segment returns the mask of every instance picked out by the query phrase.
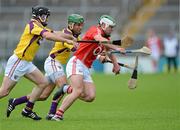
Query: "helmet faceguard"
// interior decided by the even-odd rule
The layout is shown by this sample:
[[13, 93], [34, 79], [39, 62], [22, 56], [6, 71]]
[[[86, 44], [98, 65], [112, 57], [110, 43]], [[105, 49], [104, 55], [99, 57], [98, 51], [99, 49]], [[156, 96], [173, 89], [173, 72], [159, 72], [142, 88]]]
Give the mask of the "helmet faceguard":
[[47, 26], [48, 22], [48, 16], [50, 16], [50, 10], [48, 8], [40, 6], [36, 6], [32, 8], [32, 17], [39, 20], [43, 26]]
[[107, 27], [111, 26], [112, 27], [116, 26], [115, 20], [110, 16], [108, 15], [102, 15], [99, 20], [99, 24], [102, 25], [104, 22], [105, 26], [103, 29], [104, 31]]

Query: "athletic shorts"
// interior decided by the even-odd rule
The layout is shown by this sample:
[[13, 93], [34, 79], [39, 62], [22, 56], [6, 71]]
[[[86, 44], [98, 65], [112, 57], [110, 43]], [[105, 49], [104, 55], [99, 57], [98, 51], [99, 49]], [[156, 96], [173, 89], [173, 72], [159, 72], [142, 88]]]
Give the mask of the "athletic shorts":
[[67, 64], [66, 69], [67, 77], [68, 79], [71, 75], [80, 74], [78, 75], [83, 75], [83, 81], [88, 82], [94, 83], [93, 82], [88, 66], [87, 68], [79, 59], [77, 59], [74, 55], [69, 61]]
[[55, 83], [55, 80], [62, 76], [66, 75], [65, 74], [63, 67], [61, 64], [61, 63], [54, 59], [49, 56], [45, 61], [44, 65], [45, 75], [47, 78], [49, 82], [54, 83]]
[[11, 56], [8, 60], [5, 70], [5, 76], [8, 76], [11, 80], [16, 81], [17, 81], [23, 76], [26, 74], [33, 72], [33, 71], [38, 68], [31, 62], [24, 60], [19, 59], [15, 54]]

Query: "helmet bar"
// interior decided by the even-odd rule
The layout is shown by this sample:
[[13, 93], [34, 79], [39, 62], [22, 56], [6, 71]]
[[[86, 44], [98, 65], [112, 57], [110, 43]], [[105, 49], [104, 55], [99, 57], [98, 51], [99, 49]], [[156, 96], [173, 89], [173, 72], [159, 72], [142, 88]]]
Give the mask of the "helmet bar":
[[109, 19], [107, 18], [103, 18], [100, 20], [100, 24], [105, 23], [107, 27], [108, 26], [115, 26], [115, 23]]

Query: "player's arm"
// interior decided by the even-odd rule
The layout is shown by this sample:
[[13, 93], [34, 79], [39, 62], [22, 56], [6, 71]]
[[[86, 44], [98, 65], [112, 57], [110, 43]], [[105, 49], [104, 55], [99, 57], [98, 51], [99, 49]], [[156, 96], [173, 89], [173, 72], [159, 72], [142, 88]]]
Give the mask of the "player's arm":
[[74, 44], [72, 45], [76, 44], [76, 40], [75, 42], [73, 36], [69, 35], [70, 34], [60, 33], [56, 33], [47, 31], [43, 33], [42, 36], [44, 38], [48, 40], [56, 41], [61, 42], [65, 42], [70, 44]]
[[69, 34], [66, 34], [61, 31], [54, 31], [55, 34], [61, 35], [65, 38], [70, 39], [76, 41], [77, 41], [76, 38]]
[[[119, 74], [120, 70], [120, 67], [115, 56], [116, 55], [105, 53], [107, 52], [102, 52], [102, 54], [98, 55], [97, 58], [101, 63], [103, 63], [110, 59], [111, 60], [113, 65], [113, 69], [112, 72], [116, 73], [114, 74]], [[104, 50], [106, 51], [109, 49]]]
[[116, 56], [112, 54], [108, 54], [109, 59], [111, 60], [113, 65], [113, 69], [112, 72], [116, 73], [114, 74], [119, 74], [120, 70], [120, 67], [117, 61], [117, 60]]
[[[106, 48], [120, 51], [124, 51], [124, 49], [119, 47], [119, 46], [111, 44], [110, 43], [110, 42], [105, 44], [101, 43], [102, 44], [106, 47]], [[101, 34], [98, 34], [94, 36], [94, 39], [97, 41], [107, 41], [108, 42], [108, 40], [100, 35]]]

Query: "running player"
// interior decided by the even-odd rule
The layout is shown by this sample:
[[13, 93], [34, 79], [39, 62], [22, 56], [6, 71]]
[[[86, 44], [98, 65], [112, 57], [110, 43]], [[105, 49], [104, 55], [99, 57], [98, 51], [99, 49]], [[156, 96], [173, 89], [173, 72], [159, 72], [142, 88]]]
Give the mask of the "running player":
[[[72, 90], [67, 83], [67, 82], [63, 67], [63, 64], [66, 64], [70, 56], [70, 52], [76, 50], [73, 45], [68, 44], [65, 42], [55, 42], [55, 44], [51, 51], [50, 50], [49, 56], [46, 60], [44, 64], [44, 67], [46, 74], [45, 74], [48, 79], [49, 83], [50, 84], [46, 87], [41, 95], [38, 100], [46, 100], [52, 92], [56, 85], [58, 88], [58, 89], [56, 93], [55, 93], [53, 97], [51, 106], [48, 114], [47, 117], [48, 121], [55, 114], [58, 103], [65, 92], [70, 93]], [[68, 23], [68, 27], [63, 29], [62, 32], [69, 34], [73, 36], [78, 40], [80, 40], [80, 38], [79, 36], [84, 25], [84, 17], [78, 14], [70, 14], [67, 19]], [[24, 97], [17, 98], [13, 98], [9, 99], [9, 102], [7, 110], [7, 117], [9, 117], [11, 113], [15, 108], [15, 106], [19, 105], [28, 101], [29, 96], [22, 96]], [[63, 90], [62, 88], [63, 85]]]
[[[80, 43], [80, 44], [77, 50], [74, 55], [69, 61], [66, 68], [67, 76], [70, 80], [70, 84], [73, 88], [73, 89], [72, 93], [66, 96], [63, 101], [60, 107], [56, 112], [55, 116], [53, 116], [51, 120], [54, 120], [59, 121], [63, 119], [63, 115], [66, 110], [73, 104], [75, 100], [80, 99], [87, 102], [92, 102], [95, 98], [95, 86], [91, 77], [89, 69], [91, 66], [93, 62], [97, 57], [97, 55], [101, 54], [104, 50], [108, 50], [110, 49], [115, 50], [124, 51], [124, 49], [112, 44], [106, 44], [88, 43], [90, 44], [84, 43]], [[83, 40], [89, 40], [104, 41], [108, 41], [110, 40], [110, 36], [116, 24], [114, 19], [111, 16], [107, 15], [102, 15], [99, 20], [99, 24], [97, 26], [93, 26], [88, 29], [83, 38]], [[113, 65], [113, 69], [112, 71], [116, 74], [118, 74], [120, 70], [120, 66], [118, 64], [115, 56], [113, 55], [109, 55], [109, 57], [112, 61]]]
[[19, 42], [15, 50], [14, 49], [14, 53], [8, 60], [7, 65], [5, 71], [5, 75], [2, 84], [0, 88], [0, 98], [7, 96], [14, 87], [20, 78], [20, 77], [24, 76], [25, 77], [36, 84], [37, 85], [33, 90], [27, 103], [26, 107], [23, 109], [22, 114], [23, 116], [31, 118], [35, 120], [40, 120], [41, 118], [36, 113], [32, 111], [35, 101], [37, 100], [48, 83], [48, 81], [43, 74], [32, 62], [38, 49], [39, 49], [41, 42], [44, 38], [48, 40], [57, 41], [68, 42], [66, 43], [76, 44], [75, 39], [72, 35], [66, 34], [59, 31], [51, 31], [51, 30], [46, 28], [46, 27], [48, 23], [48, 18], [50, 14], [50, 10], [45, 7], [37, 6], [33, 8], [32, 9], [32, 18], [28, 24], [26, 26]]

